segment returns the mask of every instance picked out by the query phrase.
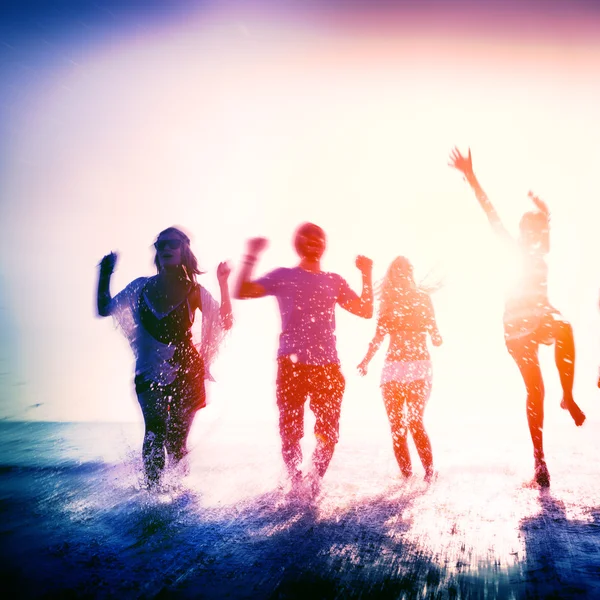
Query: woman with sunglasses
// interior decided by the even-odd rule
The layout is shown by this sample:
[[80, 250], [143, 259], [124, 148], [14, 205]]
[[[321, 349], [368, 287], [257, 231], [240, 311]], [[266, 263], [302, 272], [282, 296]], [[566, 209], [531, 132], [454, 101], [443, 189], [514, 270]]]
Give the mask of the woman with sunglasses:
[[[231, 328], [233, 320], [228, 284], [230, 269], [226, 263], [219, 263], [217, 274], [221, 296], [220, 306], [206, 289], [197, 283], [196, 278], [201, 272], [196, 258], [191, 250], [189, 238], [177, 228], [170, 227], [159, 234], [155, 243], [157, 276], [137, 278], [113, 298], [110, 293], [110, 279], [115, 267], [117, 256], [113, 252], [101, 259], [98, 285], [97, 306], [99, 316], [113, 315], [129, 341], [135, 356], [135, 387], [145, 424], [145, 432], [142, 452], [145, 475], [148, 485], [159, 484], [168, 456], [172, 464], [177, 464], [187, 453], [187, 439], [196, 412], [206, 405], [204, 379], [211, 379], [209, 366], [216, 353], [226, 331]], [[202, 312], [202, 338], [197, 345], [192, 336], [192, 327], [196, 310]]]
[[390, 265], [380, 287], [380, 306], [375, 334], [362, 361], [358, 366], [358, 371], [361, 376], [367, 375], [367, 367], [388, 334], [390, 341], [381, 377], [381, 389], [391, 429], [395, 456], [403, 476], [407, 478], [413, 474], [407, 439], [410, 431], [425, 472], [425, 480], [430, 481], [434, 474], [431, 444], [423, 422], [424, 411], [431, 392], [432, 378], [432, 367], [427, 342], [428, 333], [434, 346], [441, 346], [442, 340], [436, 322], [433, 305], [427, 289], [417, 285], [414, 279], [412, 263], [406, 258], [400, 255]]
[[464, 157], [456, 147], [451, 153], [449, 165], [461, 172], [471, 187], [492, 228], [516, 250], [520, 259], [520, 273], [506, 299], [503, 319], [506, 347], [518, 367], [525, 384], [527, 395], [527, 417], [533, 448], [535, 471], [535, 480], [540, 487], [550, 487], [550, 477], [544, 456], [543, 441], [544, 399], [545, 389], [538, 356], [539, 345], [555, 344], [555, 363], [558, 371], [563, 394], [561, 407], [569, 412], [578, 427], [587, 419], [573, 398], [575, 359], [575, 347], [572, 327], [551, 304], [548, 298], [548, 268], [545, 258], [551, 248], [549, 235], [550, 215], [547, 205], [530, 191], [529, 196], [537, 210], [525, 212], [520, 221], [518, 238], [513, 238], [501, 221], [494, 207], [483, 190], [473, 171], [471, 151]]

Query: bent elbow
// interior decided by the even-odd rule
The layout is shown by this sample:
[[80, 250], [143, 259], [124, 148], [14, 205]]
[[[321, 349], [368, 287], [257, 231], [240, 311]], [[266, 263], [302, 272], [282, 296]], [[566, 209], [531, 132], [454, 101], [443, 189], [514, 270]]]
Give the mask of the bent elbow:
[[234, 297], [239, 300], [257, 298], [262, 295], [260, 291], [251, 282], [245, 282], [238, 286], [238, 289], [234, 292]]
[[242, 300], [247, 298], [247, 296], [244, 292], [244, 286], [245, 285], [241, 284], [234, 289], [233, 293], [233, 297], [238, 300]]

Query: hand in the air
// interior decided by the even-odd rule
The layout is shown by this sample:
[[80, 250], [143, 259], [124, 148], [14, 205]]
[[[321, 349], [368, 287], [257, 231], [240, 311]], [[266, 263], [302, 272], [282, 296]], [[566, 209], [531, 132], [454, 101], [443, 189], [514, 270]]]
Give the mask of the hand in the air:
[[220, 262], [217, 268], [217, 276], [219, 283], [226, 283], [229, 277], [231, 272], [231, 268], [227, 262]]
[[368, 274], [372, 271], [373, 261], [369, 258], [362, 255], [358, 255], [355, 262], [357, 268], [364, 274]]
[[450, 155], [450, 159], [449, 166], [456, 169], [461, 172], [468, 178], [473, 175], [473, 170], [472, 161], [471, 150], [469, 149], [467, 157], [463, 156], [456, 146], [452, 151]]
[[99, 264], [100, 264], [100, 269], [102, 274], [110, 274], [114, 271], [118, 256], [114, 251], [103, 257]]
[[546, 203], [538, 196], [531, 191], [529, 191], [528, 196], [536, 206], [540, 212], [548, 216], [550, 211]]
[[261, 237], [257, 237], [255, 238], [251, 238], [247, 243], [247, 249], [249, 256], [256, 257], [266, 249], [268, 245], [268, 241], [267, 238]]

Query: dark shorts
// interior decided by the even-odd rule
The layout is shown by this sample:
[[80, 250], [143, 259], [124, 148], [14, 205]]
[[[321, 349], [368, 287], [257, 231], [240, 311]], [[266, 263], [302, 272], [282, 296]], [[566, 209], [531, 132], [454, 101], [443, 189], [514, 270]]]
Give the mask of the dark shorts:
[[318, 439], [335, 444], [339, 438], [339, 423], [342, 401], [345, 388], [345, 380], [337, 363], [323, 366], [306, 365], [292, 362], [288, 357], [279, 357], [278, 362], [278, 369], [276, 387], [277, 403], [279, 410], [279, 421], [280, 433], [284, 441], [297, 442], [303, 437], [304, 427], [304, 404], [310, 397], [310, 408], [316, 417], [315, 434]]

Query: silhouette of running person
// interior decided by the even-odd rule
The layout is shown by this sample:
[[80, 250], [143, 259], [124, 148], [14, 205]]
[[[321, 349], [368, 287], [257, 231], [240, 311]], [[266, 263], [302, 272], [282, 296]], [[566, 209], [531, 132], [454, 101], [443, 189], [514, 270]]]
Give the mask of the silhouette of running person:
[[431, 444], [423, 422], [424, 411], [431, 392], [432, 380], [432, 366], [427, 343], [428, 333], [434, 345], [439, 346], [443, 343], [436, 322], [431, 296], [415, 284], [412, 265], [406, 257], [399, 256], [391, 263], [382, 282], [380, 292], [380, 303], [376, 331], [364, 358], [358, 366], [359, 374], [366, 376], [369, 364], [388, 334], [390, 340], [381, 377], [381, 389], [391, 429], [395, 456], [404, 478], [413, 475], [407, 439], [408, 431], [412, 436], [425, 472], [425, 480], [430, 481], [434, 473]]
[[[229, 266], [220, 262], [217, 272], [221, 295], [220, 307], [206, 289], [197, 283], [196, 276], [201, 274], [188, 237], [177, 228], [170, 227], [159, 234], [155, 243], [155, 262], [157, 276], [137, 278], [113, 298], [110, 293], [110, 281], [118, 256], [114, 253], [107, 254], [100, 263], [97, 299], [98, 314], [103, 317], [113, 315], [129, 341], [135, 356], [135, 389], [145, 422], [145, 431], [142, 452], [146, 483], [151, 486], [159, 483], [168, 456], [174, 465], [187, 454], [187, 440], [196, 412], [206, 405], [205, 378], [211, 379], [209, 368], [226, 330], [231, 328], [233, 319], [228, 286]], [[196, 310], [202, 312], [202, 339], [197, 348], [192, 335], [192, 327]]]
[[330, 464], [339, 435], [339, 421], [345, 382], [337, 352], [335, 333], [335, 308], [337, 304], [354, 315], [368, 319], [373, 316], [372, 261], [364, 256], [356, 257], [356, 265], [362, 274], [362, 290], [360, 298], [341, 276], [321, 270], [321, 259], [326, 247], [326, 237], [323, 229], [312, 223], [304, 223], [297, 230], [293, 241], [301, 262], [296, 267], [275, 269], [257, 280], [252, 280], [252, 273], [258, 258], [269, 242], [264, 238], [250, 239], [247, 243], [247, 253], [237, 281], [235, 296], [240, 299], [255, 298], [271, 295], [276, 297], [281, 315], [282, 329], [279, 340], [276, 392], [283, 460], [294, 491], [299, 491], [302, 480], [301, 466], [302, 454], [300, 442], [304, 434], [304, 405], [308, 398], [316, 419], [315, 428], [316, 445], [312, 458], [312, 467], [305, 478], [313, 494], [318, 493], [321, 480]]
[[[527, 418], [534, 451], [535, 481], [542, 487], [550, 486], [550, 477], [545, 460], [543, 446], [544, 398], [545, 391], [538, 355], [539, 344], [555, 344], [555, 362], [558, 370], [563, 393], [561, 407], [568, 410], [577, 426], [581, 426], [585, 420], [585, 416], [573, 398], [573, 389], [575, 362], [575, 347], [572, 327], [549, 302], [547, 290], [548, 270], [545, 258], [550, 248], [549, 232], [550, 216], [547, 205], [530, 191], [528, 195], [538, 210], [527, 212], [521, 217], [516, 245], [521, 261], [521, 275], [506, 299], [503, 321], [506, 347], [518, 366], [527, 390]], [[515, 242], [502, 223], [495, 209], [480, 185], [473, 171], [471, 152], [465, 157], [455, 148], [451, 154], [449, 165], [462, 173], [472, 188], [494, 231], [505, 239]]]

